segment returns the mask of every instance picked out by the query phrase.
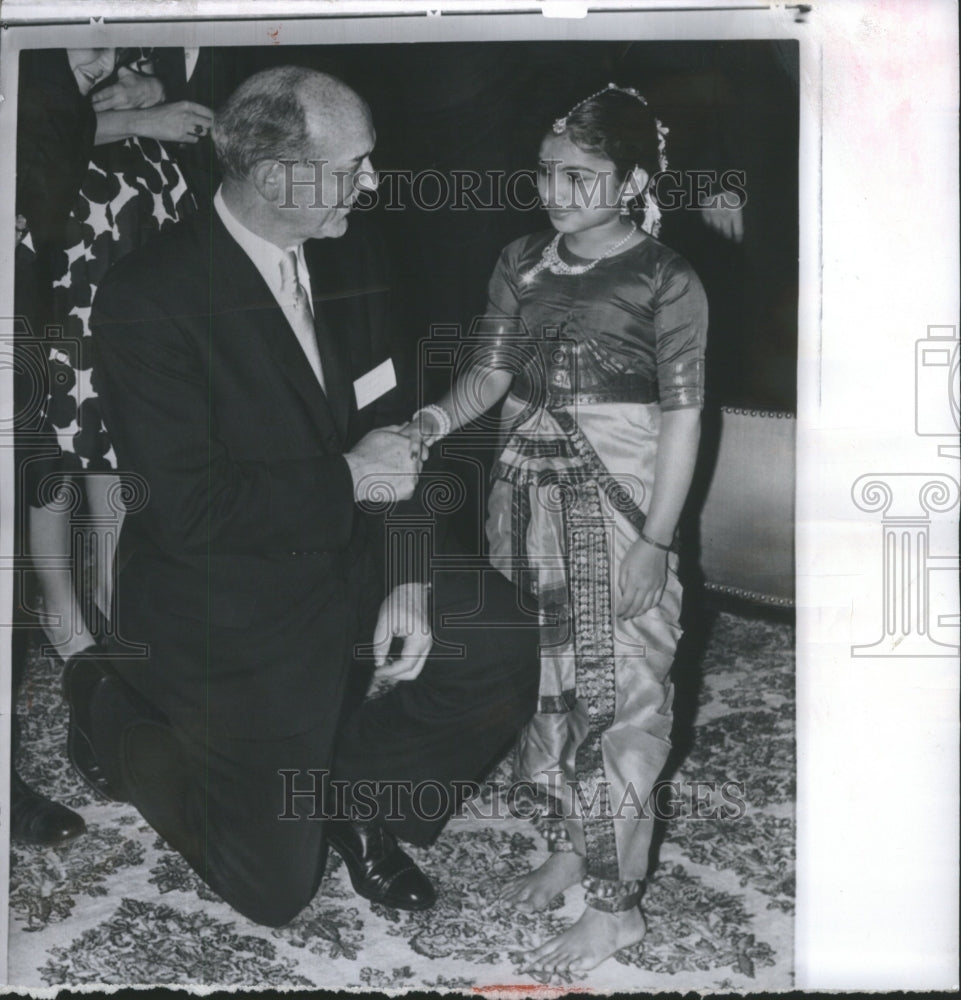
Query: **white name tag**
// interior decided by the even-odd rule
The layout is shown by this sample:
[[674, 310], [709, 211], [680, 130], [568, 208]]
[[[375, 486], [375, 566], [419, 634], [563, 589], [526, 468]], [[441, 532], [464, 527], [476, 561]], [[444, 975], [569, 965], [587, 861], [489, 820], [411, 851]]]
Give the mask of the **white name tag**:
[[397, 383], [392, 359], [388, 359], [354, 381], [354, 389], [358, 409], [362, 409], [395, 387]]

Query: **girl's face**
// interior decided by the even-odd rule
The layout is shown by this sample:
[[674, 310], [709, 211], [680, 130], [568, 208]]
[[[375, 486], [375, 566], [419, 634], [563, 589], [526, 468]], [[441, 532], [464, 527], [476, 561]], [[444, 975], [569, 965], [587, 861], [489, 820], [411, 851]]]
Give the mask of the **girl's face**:
[[86, 96], [98, 82], [110, 75], [114, 68], [115, 48], [94, 48], [92, 49], [67, 49], [67, 55], [69, 64], [78, 85], [81, 94]]
[[620, 220], [620, 198], [624, 185], [618, 178], [613, 161], [583, 150], [564, 135], [549, 135], [540, 146], [538, 174], [538, 192], [555, 230], [564, 233], [576, 233], [612, 225]]

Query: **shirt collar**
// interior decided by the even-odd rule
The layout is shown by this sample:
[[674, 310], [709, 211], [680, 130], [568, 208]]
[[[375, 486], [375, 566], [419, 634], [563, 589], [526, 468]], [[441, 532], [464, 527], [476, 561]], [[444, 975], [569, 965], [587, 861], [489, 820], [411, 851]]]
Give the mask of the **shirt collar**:
[[222, 196], [222, 187], [218, 187], [213, 200], [214, 208], [228, 232], [255, 265], [274, 295], [278, 295], [281, 287], [280, 262], [286, 252], [295, 251], [298, 261], [298, 271], [301, 284], [309, 291], [309, 281], [302, 245], [291, 247], [286, 251], [282, 250], [275, 245], [244, 226], [229, 209]]

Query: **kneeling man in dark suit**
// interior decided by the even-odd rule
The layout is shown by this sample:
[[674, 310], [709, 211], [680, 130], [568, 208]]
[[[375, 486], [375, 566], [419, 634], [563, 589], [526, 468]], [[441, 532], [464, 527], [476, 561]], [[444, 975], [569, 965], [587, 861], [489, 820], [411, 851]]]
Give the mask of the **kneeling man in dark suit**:
[[[419, 910], [433, 903], [436, 891], [395, 840], [427, 844], [453, 809], [458, 785], [477, 779], [535, 709], [537, 626], [519, 610], [512, 588], [497, 575], [447, 574], [431, 605], [425, 581], [416, 577], [385, 593], [384, 523], [364, 507], [388, 486], [401, 501], [412, 495], [421, 463], [395, 425], [378, 428], [378, 379], [389, 356], [389, 292], [377, 256], [346, 219], [357, 194], [377, 183], [370, 159], [376, 137], [366, 104], [341, 81], [309, 70], [287, 67], [259, 73], [241, 85], [217, 117], [213, 138], [225, 176], [211, 210], [174, 227], [119, 263], [97, 291], [93, 319], [98, 387], [121, 470], [144, 483], [145, 506], [129, 516], [121, 543], [115, 647], [105, 658], [72, 661], [64, 681], [71, 712], [69, 755], [84, 778], [101, 793], [130, 802], [222, 898], [255, 922], [281, 926], [311, 901], [322, 877], [327, 842], [343, 856], [357, 892], [390, 906]], [[393, 638], [404, 647], [390, 669], [408, 679], [345, 717], [344, 705], [356, 649], [375, 640], [380, 665]], [[347, 789], [335, 820], [318, 792], [330, 772]], [[467, 655], [441, 657], [431, 638], [431, 614], [436, 638]], [[393, 793], [405, 787], [431, 787], [430, 809], [421, 796]], [[438, 624], [455, 616], [475, 627]]]

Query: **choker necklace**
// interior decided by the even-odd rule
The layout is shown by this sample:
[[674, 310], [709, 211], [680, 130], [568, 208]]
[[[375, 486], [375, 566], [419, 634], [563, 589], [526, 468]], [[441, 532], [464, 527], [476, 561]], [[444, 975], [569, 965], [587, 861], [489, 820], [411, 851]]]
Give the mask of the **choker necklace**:
[[590, 270], [603, 260], [611, 256], [632, 238], [637, 230], [637, 224], [632, 221], [628, 233], [621, 239], [612, 245], [600, 256], [585, 264], [577, 265], [569, 265], [561, 259], [558, 253], [559, 244], [562, 234], [558, 232], [551, 242], [546, 246], [538, 263], [521, 277], [522, 284], [530, 285], [539, 273], [547, 268], [552, 274], [563, 275], [580, 275]]

